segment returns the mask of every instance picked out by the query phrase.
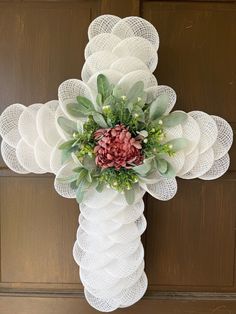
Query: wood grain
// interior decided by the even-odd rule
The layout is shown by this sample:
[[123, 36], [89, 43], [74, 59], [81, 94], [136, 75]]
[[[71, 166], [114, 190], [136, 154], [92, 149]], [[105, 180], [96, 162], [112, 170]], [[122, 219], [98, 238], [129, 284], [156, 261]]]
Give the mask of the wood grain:
[[72, 253], [72, 249], [75, 238], [77, 226], [78, 207], [75, 201], [62, 198], [55, 191], [53, 185], [53, 178], [46, 178], [40, 177], [36, 178], [8, 177], [0, 177], [0, 184], [1, 231], [1, 279], [2, 283], [32, 283], [32, 285], [39, 283], [79, 283], [79, 275], [78, 268], [73, 260]]
[[[173, 1], [105, 0], [51, 1], [0, 1], [0, 111], [10, 103], [18, 101], [28, 105], [34, 102], [43, 102], [57, 97], [57, 87], [66, 78], [80, 78], [80, 72], [84, 62], [84, 48], [87, 42], [87, 28], [91, 20], [101, 13], [115, 14], [121, 17], [140, 14], [156, 26], [160, 35], [159, 65], [155, 73], [160, 84], [170, 85], [176, 90], [178, 97], [177, 107], [187, 111], [198, 109], [222, 116], [229, 120], [235, 128], [236, 122], [235, 98], [236, 68], [236, 1]], [[146, 246], [146, 268], [149, 279], [149, 289], [144, 299], [131, 307], [116, 311], [117, 313], [208, 314], [236, 314], [235, 257], [235, 197], [236, 145], [231, 150], [232, 165], [230, 173], [217, 182], [179, 181], [179, 190], [175, 199], [169, 202], [160, 202], [148, 197], [146, 211], [148, 226], [144, 239]], [[84, 301], [77, 267], [74, 262], [71, 253], [77, 227], [78, 209], [75, 202], [61, 198], [53, 189], [53, 178], [49, 176], [16, 176], [4, 168], [0, 162], [1, 263], [0, 314], [53, 314], [98, 313]]]
[[160, 37], [159, 64], [155, 73], [160, 84], [166, 84], [174, 88], [178, 96], [177, 108], [187, 111], [196, 110], [201, 110], [224, 117], [231, 122], [236, 122], [236, 106], [234, 105], [236, 97], [236, 67], [235, 63], [236, 47], [236, 34], [235, 30], [236, 10], [236, 3], [183, 2], [170, 2], [158, 1], [148, 2], [143, 3], [142, 11], [143, 17], [148, 19], [158, 30]]
[[[123, 309], [116, 310], [114, 313], [132, 314], [141, 313], [145, 313], [154, 314], [158, 313], [165, 314], [220, 314], [236, 314], [236, 302], [233, 300], [190, 300], [171, 300], [167, 299], [157, 300], [147, 298], [142, 300], [130, 307]], [[89, 306], [87, 302], [82, 298], [76, 297], [64, 298], [66, 297], [54, 298], [32, 297], [19, 297], [11, 297], [10, 302], [8, 297], [2, 297], [0, 304], [0, 312], [4, 310], [3, 314], [10, 314], [14, 313], [21, 314], [29, 313], [38, 314], [64, 314], [66, 313], [75, 314], [79, 313], [94, 314], [98, 312]]]
[[[229, 180], [221, 179], [210, 182], [203, 182], [199, 180], [178, 181], [179, 191], [174, 199], [166, 203], [156, 201], [150, 197], [147, 204], [148, 228], [146, 238], [146, 265], [149, 276], [150, 289], [168, 291], [235, 291], [235, 197], [234, 193], [236, 186], [234, 171], [236, 170], [236, 145], [234, 144], [230, 152], [231, 160], [231, 174], [226, 175]], [[236, 3], [229, 3], [148, 1], [143, 3], [141, 15], [155, 25], [160, 35], [159, 64], [155, 73], [160, 84], [166, 84], [174, 88], [177, 93], [177, 109], [184, 109], [185, 111], [200, 110], [226, 118], [235, 129], [236, 113], [234, 102], [236, 95], [236, 64], [235, 60], [236, 44]]]
[[1, 112], [9, 103], [20, 102], [26, 105], [29, 105], [35, 102], [45, 102], [49, 100], [57, 98], [57, 92], [59, 84], [63, 81], [70, 78], [80, 78], [80, 74], [84, 61], [84, 49], [87, 42], [87, 31], [91, 18], [97, 15], [97, 1], [89, 0], [90, 1], [69, 2], [65, 3], [41, 2], [26, 2], [18, 3], [12, 2], [0, 3], [0, 101]]
[[167, 202], [158, 201], [152, 198], [148, 198], [147, 211], [148, 226], [146, 238], [146, 267], [149, 279], [150, 288], [164, 290], [181, 290], [190, 291], [199, 290], [203, 291], [216, 290], [233, 287], [234, 279], [235, 215], [235, 206], [236, 198], [235, 193], [236, 181], [231, 181], [201, 182], [199, 179], [192, 182], [185, 180], [178, 180], [179, 189], [175, 198]]
[[120, 17], [124, 17], [134, 15], [139, 15], [140, 9], [140, 1], [138, 0], [128, 0], [130, 1], [125, 0], [121, 0], [117, 1], [118, 0], [101, 0], [101, 14], [112, 14], [116, 15]]

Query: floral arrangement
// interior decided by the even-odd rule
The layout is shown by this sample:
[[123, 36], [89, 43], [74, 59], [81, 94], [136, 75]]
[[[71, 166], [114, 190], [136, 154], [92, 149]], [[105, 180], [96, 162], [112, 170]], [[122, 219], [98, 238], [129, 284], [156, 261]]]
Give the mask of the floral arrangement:
[[182, 111], [172, 111], [176, 101], [175, 91], [169, 86], [159, 85], [153, 73], [158, 63], [157, 51], [159, 46], [159, 36], [154, 26], [140, 17], [127, 17], [122, 19], [112, 15], [103, 15], [96, 18], [90, 25], [88, 31], [89, 41], [85, 49], [85, 61], [81, 74], [82, 80], [74, 79], [67, 80], [60, 85], [58, 91], [58, 100], [53, 100], [43, 104], [36, 103], [27, 107], [18, 103], [8, 106], [0, 115], [0, 134], [3, 139], [1, 146], [2, 157], [9, 169], [21, 174], [33, 173], [42, 174], [47, 172], [55, 174], [54, 187], [58, 194], [66, 198], [76, 198], [80, 208], [79, 225], [73, 250], [73, 256], [80, 269], [80, 278], [84, 288], [85, 298], [92, 307], [103, 312], [109, 312], [130, 306], [142, 298], [148, 286], [148, 281], [145, 273], [144, 252], [141, 237], [147, 225], [144, 213], [144, 205], [143, 195], [147, 192], [158, 200], [166, 201], [174, 197], [177, 191], [177, 178], [209, 180], [217, 179], [226, 172], [230, 164], [229, 152], [233, 139], [233, 131], [227, 121], [220, 117], [196, 110], [186, 113]]
[[119, 192], [124, 193], [128, 204], [132, 204], [134, 200], [134, 185], [140, 182], [148, 183], [151, 175], [158, 171], [161, 176], [169, 178], [175, 177], [176, 173], [170, 163], [165, 159], [166, 155], [171, 156], [188, 145], [188, 139], [180, 137], [166, 142], [164, 127], [174, 127], [184, 122], [187, 118], [187, 114], [183, 112], [176, 112], [165, 114], [169, 100], [168, 95], [163, 94], [158, 97], [150, 104], [145, 103], [147, 98], [144, 89], [144, 83], [140, 81], [136, 82], [125, 96], [122, 89], [109, 83], [105, 75], [99, 74], [97, 78], [97, 88], [98, 92], [95, 103], [83, 96], [76, 96], [77, 103], [67, 103], [67, 110], [70, 115], [79, 119], [77, 123], [64, 117], [58, 117], [58, 125], [72, 138], [60, 145], [64, 163], [71, 155], [79, 166], [73, 169], [74, 174], [69, 177], [60, 179], [66, 182], [70, 182], [72, 187], [77, 190], [76, 197], [78, 202], [82, 202], [85, 192], [89, 187], [94, 186], [98, 192], [102, 192], [105, 186], [115, 189]]

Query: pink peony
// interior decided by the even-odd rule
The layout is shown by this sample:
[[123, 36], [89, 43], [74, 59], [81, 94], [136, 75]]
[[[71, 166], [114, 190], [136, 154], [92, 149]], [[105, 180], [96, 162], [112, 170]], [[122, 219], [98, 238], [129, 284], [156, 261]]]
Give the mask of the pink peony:
[[117, 125], [113, 128], [103, 129], [96, 130], [94, 138], [97, 140], [97, 144], [94, 149], [96, 156], [95, 160], [97, 165], [104, 169], [106, 168], [113, 167], [118, 170], [122, 167], [129, 169], [132, 164], [138, 165], [142, 163], [143, 159], [141, 152], [142, 147], [139, 140], [134, 139], [131, 134], [125, 126], [123, 124]]

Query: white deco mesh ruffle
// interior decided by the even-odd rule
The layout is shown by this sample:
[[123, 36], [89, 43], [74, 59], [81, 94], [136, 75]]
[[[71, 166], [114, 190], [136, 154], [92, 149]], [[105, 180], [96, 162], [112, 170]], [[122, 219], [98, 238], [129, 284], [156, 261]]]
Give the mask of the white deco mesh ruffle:
[[66, 108], [67, 104], [70, 103], [75, 103], [76, 101], [76, 97], [80, 95], [81, 96], [85, 97], [93, 101], [93, 98], [92, 93], [90, 89], [83, 81], [76, 79], [70, 79], [65, 81], [59, 86], [58, 91], [58, 95], [59, 103], [63, 112], [66, 116], [72, 120], [75, 120], [75, 118], [69, 114]]
[[25, 107], [25, 108], [20, 117], [19, 120], [18, 126], [21, 137], [28, 143], [26, 144], [33, 146], [33, 143], [35, 143], [39, 135], [37, 129], [36, 124], [36, 120], [39, 109], [42, 107], [42, 104], [38, 103], [40, 104], [33, 104], [28, 107]]
[[[155, 70], [158, 61], [157, 52], [159, 45], [159, 36], [153, 25], [147, 21], [139, 17], [129, 17], [122, 19], [112, 15], [103, 15], [94, 20], [90, 25], [88, 31], [89, 41], [85, 49], [85, 63], [82, 70], [81, 76], [84, 82], [88, 83], [88, 85], [92, 90], [92, 94], [96, 95], [96, 79], [99, 73], [104, 73], [110, 80], [113, 83], [122, 85], [126, 91], [132, 84], [139, 80], [143, 80], [146, 88], [157, 86], [157, 80], [150, 75]], [[141, 78], [136, 75], [138, 70]]]
[[165, 201], [169, 200], [174, 197], [177, 191], [177, 182], [175, 178], [167, 179], [169, 178], [161, 178], [154, 184], [142, 184], [142, 188], [155, 198], [159, 200]]
[[[76, 121], [66, 110], [67, 104], [76, 102], [76, 96], [84, 96], [95, 102], [97, 94], [97, 75], [103, 72], [111, 83], [119, 85], [125, 94], [136, 81], [143, 81], [148, 105], [163, 93], [168, 95], [168, 104], [165, 114], [171, 113], [176, 101], [176, 93], [172, 88], [164, 85], [159, 86], [153, 74], [158, 62], [157, 51], [159, 44], [159, 37], [155, 28], [147, 21], [138, 17], [127, 17], [122, 19], [112, 15], [104, 15], [97, 18], [90, 24], [88, 32], [89, 41], [85, 49], [85, 63], [82, 70], [82, 80], [74, 79], [67, 80], [59, 86], [58, 99], [44, 104], [34, 104], [28, 107], [18, 104], [14, 104], [6, 108], [0, 116], [0, 134], [3, 139], [1, 146], [3, 160], [10, 169], [20, 174], [53, 172], [56, 176], [54, 183], [55, 189], [62, 197], [75, 198], [77, 193], [70, 183], [66, 183], [63, 178], [74, 175], [73, 169], [77, 166], [72, 157], [63, 165], [59, 145], [70, 138], [58, 125], [57, 118], [63, 116]], [[177, 191], [177, 178], [165, 178], [154, 172], [135, 191], [135, 201], [133, 205], [127, 205], [124, 195], [106, 187], [103, 192], [99, 193], [90, 188], [80, 206], [79, 227], [77, 231], [73, 254], [75, 260], [80, 267], [80, 277], [84, 286], [85, 296], [90, 305], [100, 311], [107, 312], [134, 304], [143, 296], [147, 287], [147, 280], [144, 270], [144, 254], [141, 237], [146, 227], [143, 196], [146, 191], [158, 200], [166, 201], [174, 197]], [[211, 180], [222, 176], [229, 168], [229, 157], [228, 152], [232, 144], [233, 134], [231, 127], [224, 119], [198, 111], [191, 111], [181, 125], [164, 129], [166, 142], [182, 137], [189, 141], [185, 149], [166, 159], [173, 167], [178, 177], [185, 179], [199, 178], [203, 180]]]
[[34, 149], [35, 160], [40, 167], [42, 169], [46, 172], [52, 172], [52, 170], [50, 166], [50, 158], [53, 148], [46, 143], [45, 143], [39, 136], [35, 142]]
[[231, 127], [228, 122], [223, 119], [223, 118], [216, 116], [211, 116], [214, 120], [217, 126], [218, 130], [218, 135], [213, 147], [214, 152], [215, 160], [217, 160], [223, 157], [228, 152], [232, 145], [233, 141], [233, 132]]
[[167, 108], [165, 112], [165, 114], [168, 114], [173, 108], [176, 102], [176, 99], [177, 97], [175, 92], [171, 87], [163, 85], [158, 85], [160, 86], [154, 86], [150, 87], [145, 90], [147, 94], [147, 102], [148, 104], [155, 100], [155, 99], [161, 95], [166, 94], [167, 94], [169, 100]]
[[20, 104], [14, 104], [6, 108], [0, 116], [0, 130], [3, 140], [1, 146], [1, 151], [3, 159], [8, 167], [15, 172], [22, 174], [33, 172], [39, 174], [47, 172], [52, 172], [56, 174], [61, 167], [61, 153], [58, 149], [56, 143], [58, 142], [62, 143], [66, 138], [62, 131], [58, 132], [59, 128], [56, 122], [57, 114], [61, 110], [58, 101], [53, 100], [48, 102], [45, 104], [34, 104], [27, 107]]
[[144, 205], [142, 198], [144, 192], [139, 189], [136, 194], [136, 200], [135, 204], [131, 206], [125, 205], [117, 205], [114, 200], [121, 195], [110, 188], [100, 193], [95, 190], [89, 191], [85, 201], [81, 203], [80, 208], [81, 213], [79, 219], [80, 225], [77, 232], [77, 239], [74, 246], [73, 253], [74, 259], [80, 267], [80, 277], [85, 289], [85, 295], [87, 300], [95, 309], [106, 312], [131, 305], [140, 299], [146, 291], [147, 285], [147, 280], [144, 271], [144, 252], [140, 237], [146, 228], [146, 221], [143, 215]]
[[77, 167], [73, 161], [67, 163], [58, 170], [54, 181], [54, 187], [58, 194], [66, 198], [75, 198], [76, 196], [76, 190], [75, 190], [72, 188], [70, 183], [64, 182], [59, 179], [67, 178], [73, 174], [73, 169]]
[[42, 140], [44, 142], [50, 146], [54, 146], [60, 138], [60, 135], [57, 130], [56, 125], [55, 114], [58, 107], [58, 101], [54, 100], [48, 102], [42, 106], [41, 107], [38, 111], [36, 119], [37, 129], [39, 136]]
[[157, 51], [159, 44], [159, 36], [156, 29], [151, 23], [146, 20], [139, 17], [132, 16], [128, 17], [122, 19], [116, 16], [112, 15], [102, 15], [95, 19], [90, 25], [88, 31], [88, 36], [90, 40], [100, 34], [105, 33], [109, 33], [113, 34], [122, 39], [133, 37], [140, 37], [144, 38], [150, 42]]
[[[188, 114], [188, 118], [182, 125], [183, 132], [182, 137], [188, 139], [189, 143], [188, 147], [185, 150], [185, 160], [181, 169], [177, 169], [177, 176], [183, 179], [190, 179], [199, 178], [205, 180], [212, 180], [220, 177], [226, 172], [229, 166], [229, 159], [228, 152], [232, 144], [233, 138], [233, 132], [230, 126], [223, 118], [216, 116], [212, 116], [200, 111], [193, 111]], [[168, 160], [173, 166], [175, 169], [175, 159], [172, 161], [170, 157]]]
[[13, 147], [16, 147], [21, 137], [18, 126], [19, 120], [21, 115], [25, 108], [26, 107], [20, 104], [13, 104], [9, 106], [2, 112], [2, 113], [0, 117], [0, 134], [4, 141], [8, 144]]
[[125, 75], [121, 78], [117, 84], [120, 88], [121, 87], [124, 92], [125, 95], [128, 91], [136, 82], [141, 81], [144, 83], [144, 89], [149, 88], [157, 85], [157, 81], [154, 75], [149, 72], [141, 70], [136, 70], [138, 71], [133, 71]]
[[153, 73], [156, 68], [158, 60], [156, 51], [148, 40], [145, 39], [140, 37], [130, 37], [132, 38], [127, 38], [123, 40], [116, 46], [112, 49], [113, 54], [120, 58], [129, 56], [138, 58], [139, 59], [144, 63], [145, 63], [148, 68]]
[[35, 157], [34, 148], [28, 144], [27, 143], [24, 139], [21, 139], [18, 143], [16, 149], [16, 155], [18, 160], [23, 167], [29, 172], [40, 174], [41, 173], [45, 173], [46, 171], [41, 168], [37, 162]]
[[216, 123], [212, 117], [204, 112], [200, 111], [193, 111], [189, 113], [188, 113], [197, 123], [200, 129], [201, 134], [200, 139], [198, 145], [200, 154], [203, 153], [209, 149], [215, 142], [217, 138], [218, 134], [218, 129]]
[[200, 179], [207, 180], [212, 180], [216, 179], [220, 177], [228, 170], [230, 163], [230, 159], [228, 153], [227, 154], [220, 158], [214, 161], [213, 165], [212, 166], [205, 174], [200, 177]]
[[24, 174], [29, 173], [21, 164], [18, 159], [16, 155], [16, 148], [13, 147], [8, 144], [3, 140], [1, 144], [1, 151], [2, 157], [8, 168], [15, 172], [20, 174]]

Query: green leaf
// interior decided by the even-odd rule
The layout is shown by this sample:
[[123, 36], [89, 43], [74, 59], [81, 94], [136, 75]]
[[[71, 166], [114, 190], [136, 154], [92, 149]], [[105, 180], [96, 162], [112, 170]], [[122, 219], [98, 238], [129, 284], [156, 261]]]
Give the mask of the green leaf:
[[90, 171], [96, 169], [97, 165], [96, 167], [95, 159], [93, 157], [85, 156], [84, 159], [84, 166], [86, 169]]
[[143, 111], [138, 105], [134, 105], [132, 112], [132, 116], [138, 121], [144, 122], [144, 120], [145, 116]]
[[81, 106], [77, 103], [70, 103], [66, 105], [67, 109], [67, 112], [72, 116], [77, 118], [81, 118], [89, 115], [90, 114], [90, 110], [89, 112], [85, 107]]
[[129, 104], [128, 102], [127, 108], [130, 113], [132, 113], [134, 106], [134, 104], [130, 102]]
[[93, 114], [93, 118], [96, 123], [103, 128], [107, 128], [108, 126], [102, 114], [96, 112], [94, 113]]
[[92, 183], [93, 180], [90, 172], [88, 170], [87, 177], [86, 178], [89, 183]]
[[83, 128], [83, 122], [81, 120], [77, 120], [77, 130], [79, 133], [83, 133], [84, 129]]
[[137, 173], [143, 176], [144, 176], [150, 171], [151, 167], [149, 164], [141, 164], [141, 165], [133, 167], [132, 169]]
[[83, 167], [79, 166], [79, 167], [73, 169], [74, 172], [79, 173], [82, 171]]
[[92, 177], [92, 182], [91, 182], [89, 187], [92, 188], [96, 188], [98, 184], [98, 182], [97, 178]]
[[88, 173], [88, 170], [84, 168], [82, 168], [77, 175], [77, 184], [79, 184], [82, 179], [83, 181], [84, 177], [85, 179]]
[[79, 105], [84, 107], [86, 109], [90, 111], [94, 110], [94, 106], [92, 102], [87, 98], [83, 96], [77, 96], [76, 98]]
[[162, 118], [163, 126], [168, 127], [173, 127], [180, 124], [184, 122], [187, 118], [188, 117], [186, 113], [182, 112], [173, 112], [166, 116], [165, 116]]
[[99, 182], [96, 188], [96, 191], [100, 193], [103, 191], [105, 185], [104, 182]]
[[[76, 155], [74, 151], [72, 151], [71, 154], [71, 156], [73, 160], [77, 166], [83, 168], [84, 167], [80, 160], [79, 159]], [[77, 151], [77, 148], [76, 149]]]
[[71, 148], [75, 141], [75, 139], [71, 140], [70, 140], [63, 143], [58, 147], [58, 149], [63, 150], [67, 150]]
[[116, 102], [116, 100], [113, 95], [109, 95], [111, 96], [108, 96], [105, 100], [103, 105], [106, 106], [106, 105], [111, 106], [113, 106]]
[[115, 86], [113, 90], [112, 95], [117, 98], [121, 98], [124, 94], [124, 93], [121, 87], [117, 86]]
[[146, 176], [139, 176], [139, 181], [147, 184], [152, 184], [156, 183], [159, 179], [160, 176], [158, 172], [156, 171], [155, 171], [151, 173]]
[[174, 152], [176, 152], [180, 150], [186, 149], [185, 148], [188, 146], [189, 142], [186, 138], [178, 138], [171, 140], [164, 144], [172, 145], [172, 148]]
[[77, 202], [81, 202], [83, 200], [84, 194], [89, 187], [91, 186], [92, 179], [91, 177], [91, 182], [88, 181], [88, 177], [89, 177], [88, 173], [89, 173], [86, 169], [82, 169], [80, 172], [76, 183], [78, 187], [76, 194], [76, 196]]
[[86, 179], [83, 179], [78, 185], [78, 187], [76, 193], [76, 201], [79, 203], [83, 201], [84, 196], [86, 188], [85, 187], [86, 183]]
[[109, 96], [111, 92], [110, 85], [109, 81], [108, 80], [105, 75], [101, 74], [99, 74], [97, 78], [97, 89], [99, 94], [101, 94], [103, 102], [108, 96]]
[[74, 190], [78, 189], [77, 188], [77, 186], [76, 181], [74, 181], [70, 183], [70, 187]]
[[149, 116], [150, 120], [154, 120], [163, 115], [165, 112], [167, 108], [169, 100], [169, 98], [167, 94], [163, 94], [159, 96], [151, 103], [149, 111]]
[[127, 98], [129, 101], [130, 102], [136, 103], [138, 100], [138, 98], [142, 98], [144, 90], [144, 85], [143, 81], [139, 81], [135, 83], [129, 90], [127, 94]]
[[164, 173], [162, 173], [162, 177], [163, 176], [167, 178], [174, 178], [176, 175], [175, 171], [171, 164], [167, 162], [167, 171]]
[[128, 204], [131, 205], [134, 203], [135, 197], [135, 193], [134, 189], [131, 189], [127, 190], [127, 188], [124, 192], [125, 196], [125, 198]]
[[73, 133], [77, 132], [77, 127], [75, 122], [64, 117], [58, 117], [57, 121], [59, 125], [67, 134], [72, 135], [73, 135]]
[[71, 156], [71, 151], [69, 150], [62, 150], [61, 157], [61, 163], [64, 164]]
[[156, 159], [156, 165], [158, 170], [161, 174], [166, 173], [167, 169], [168, 169], [168, 162], [166, 160], [162, 159]]
[[137, 173], [142, 176], [143, 176], [147, 175], [150, 170], [152, 169], [153, 163], [153, 158], [149, 158], [144, 160], [143, 164], [136, 166], [135, 165], [132, 169]]
[[98, 93], [96, 98], [96, 102], [98, 106], [102, 107], [103, 102], [102, 101], [102, 95], [99, 93]]
[[72, 174], [72, 175], [65, 177], [60, 177], [56, 179], [58, 182], [67, 183], [69, 183], [73, 182], [77, 180], [78, 174]]

